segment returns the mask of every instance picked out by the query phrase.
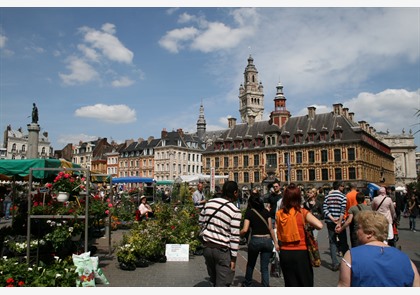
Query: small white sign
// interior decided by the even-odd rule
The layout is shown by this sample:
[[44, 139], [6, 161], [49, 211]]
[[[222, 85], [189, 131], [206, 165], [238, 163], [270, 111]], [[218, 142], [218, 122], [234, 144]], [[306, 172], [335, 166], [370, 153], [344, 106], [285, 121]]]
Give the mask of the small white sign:
[[189, 244], [166, 244], [166, 255], [167, 261], [189, 261]]

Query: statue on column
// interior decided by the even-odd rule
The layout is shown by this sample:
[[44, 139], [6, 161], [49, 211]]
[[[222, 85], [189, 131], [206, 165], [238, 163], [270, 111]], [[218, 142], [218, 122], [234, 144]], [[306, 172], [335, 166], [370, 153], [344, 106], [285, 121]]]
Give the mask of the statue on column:
[[32, 123], [38, 123], [38, 109], [35, 103], [33, 103], [32, 116]]

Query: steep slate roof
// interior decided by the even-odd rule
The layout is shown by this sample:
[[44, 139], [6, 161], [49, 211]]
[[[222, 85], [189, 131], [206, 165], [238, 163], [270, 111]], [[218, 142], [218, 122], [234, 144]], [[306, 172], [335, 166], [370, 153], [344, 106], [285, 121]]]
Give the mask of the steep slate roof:
[[[163, 140], [165, 140], [165, 147], [170, 146], [174, 146], [192, 149], [195, 147], [192, 146], [188, 146], [186, 142], [197, 143], [197, 147], [195, 148], [200, 149], [203, 150], [202, 145], [204, 144], [203, 143], [196, 134], [188, 133], [182, 133], [182, 136], [179, 131], [172, 131], [170, 132], [165, 132], [166, 135], [160, 138], [158, 143], [155, 147], [163, 147], [163, 143], [162, 145]], [[178, 145], [178, 141], [180, 141], [180, 145]]]
[[[230, 129], [220, 130], [212, 134], [218, 134], [209, 143], [206, 149], [206, 152], [218, 151], [214, 148], [217, 142], [222, 143], [228, 141], [251, 139], [248, 148], [256, 148], [255, 139], [261, 137], [262, 141], [259, 147], [265, 147], [264, 135], [269, 134], [278, 134], [278, 147], [315, 144], [327, 144], [332, 143], [336, 140], [334, 136], [335, 131], [340, 131], [341, 135], [340, 142], [357, 142], [362, 140], [362, 134], [367, 135], [376, 141], [378, 140], [363, 129], [359, 124], [342, 114], [335, 114], [333, 111], [328, 113], [314, 114], [312, 118], [308, 115], [294, 117], [290, 117], [280, 129], [277, 125], [271, 124], [267, 121], [262, 121], [254, 122], [251, 126], [246, 123], [237, 124]], [[289, 134], [289, 140], [287, 144], [282, 144], [281, 135]], [[295, 143], [295, 136], [298, 134], [302, 135], [302, 139], [301, 143]], [[315, 134], [314, 141], [308, 142], [308, 138], [311, 133]], [[320, 136], [322, 131], [326, 132], [325, 140], [321, 141]], [[206, 138], [211, 138], [209, 137], [206, 132]], [[231, 146], [231, 150], [235, 149]]]

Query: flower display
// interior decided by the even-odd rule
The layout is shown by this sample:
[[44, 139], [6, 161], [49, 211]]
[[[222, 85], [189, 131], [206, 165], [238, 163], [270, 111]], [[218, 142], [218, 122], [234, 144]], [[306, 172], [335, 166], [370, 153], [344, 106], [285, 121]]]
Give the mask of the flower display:
[[47, 182], [46, 187], [52, 190], [57, 193], [60, 192], [67, 192], [72, 194], [76, 194], [78, 193], [85, 188], [84, 185], [85, 178], [77, 177], [69, 173], [62, 171], [61, 170], [55, 178], [52, 184]]
[[54, 262], [47, 265], [41, 261], [39, 266], [33, 265], [28, 266], [26, 263], [19, 263], [18, 258], [10, 258], [4, 257], [0, 261], [0, 287], [75, 287], [78, 276], [75, 265], [69, 260], [63, 260], [56, 256]]
[[[27, 241], [18, 242], [18, 241], [9, 240], [5, 240], [4, 243], [9, 249], [17, 254], [26, 254], [27, 248]], [[35, 250], [40, 246], [44, 246], [47, 242], [43, 239], [37, 239], [33, 240], [30, 240], [30, 242], [29, 246], [30, 250]]]

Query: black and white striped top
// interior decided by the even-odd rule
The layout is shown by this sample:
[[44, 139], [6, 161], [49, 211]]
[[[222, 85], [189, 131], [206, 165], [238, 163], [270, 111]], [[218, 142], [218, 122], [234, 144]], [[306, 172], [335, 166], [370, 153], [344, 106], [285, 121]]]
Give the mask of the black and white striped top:
[[207, 202], [200, 214], [199, 220], [200, 226], [204, 227], [213, 212], [225, 204], [209, 221], [206, 228], [203, 233], [203, 241], [217, 244], [223, 247], [227, 247], [230, 249], [232, 257], [236, 257], [239, 248], [240, 232], [240, 226], [242, 214], [240, 210], [236, 205], [224, 198], [214, 198]]

